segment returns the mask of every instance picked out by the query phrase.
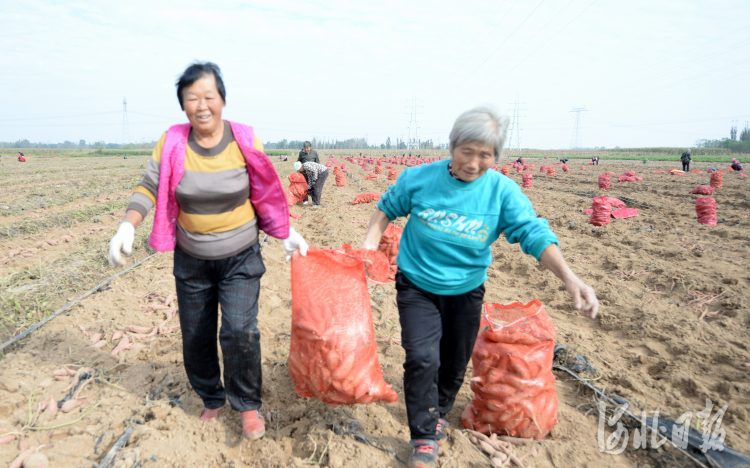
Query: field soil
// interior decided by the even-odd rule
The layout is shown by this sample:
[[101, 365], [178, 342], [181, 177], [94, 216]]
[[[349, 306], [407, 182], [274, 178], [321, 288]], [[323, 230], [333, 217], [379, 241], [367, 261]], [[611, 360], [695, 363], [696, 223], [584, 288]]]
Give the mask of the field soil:
[[[397, 403], [332, 407], [295, 394], [286, 363], [289, 350], [291, 307], [290, 267], [279, 239], [266, 238], [261, 251], [268, 271], [262, 279], [259, 320], [262, 344], [264, 414], [267, 432], [263, 439], [252, 443], [242, 437], [239, 414], [225, 407], [215, 421], [204, 424], [197, 419], [203, 405], [186, 380], [177, 318], [171, 253], [160, 253], [112, 281], [19, 343], [5, 349], [0, 366], [0, 435], [23, 436], [0, 447], [0, 466], [8, 466], [24, 447], [40, 448], [54, 467], [95, 467], [129, 427], [134, 428], [112, 467], [298, 467], [314, 464], [330, 467], [401, 467], [411, 452], [403, 394], [403, 350], [398, 344], [400, 332], [393, 282], [370, 297], [384, 378], [400, 396]], [[492, 247], [494, 261], [488, 271], [486, 301], [505, 304], [540, 299], [557, 328], [557, 342], [586, 357], [598, 372], [587, 377], [592, 384], [628, 399], [634, 411], [675, 419], [687, 411], [700, 412], [709, 398], [716, 408], [728, 405], [721, 426], [726, 432], [725, 444], [750, 454], [750, 354], [748, 336], [750, 321], [750, 202], [747, 178], [725, 171], [723, 189], [716, 191], [719, 225], [707, 226], [696, 223], [694, 186], [710, 181], [707, 173], [672, 176], [651, 171], [677, 168], [675, 163], [604, 161], [597, 167], [574, 162], [566, 174], [557, 165], [555, 178], [534, 171], [533, 190], [524, 189], [540, 217], [547, 218], [572, 269], [596, 291], [602, 306], [598, 317], [591, 321], [575, 310], [561, 282], [549, 271], [501, 237]], [[148, 158], [58, 158], [51, 160], [32, 157], [26, 164], [5, 160], [0, 165], [0, 234], [3, 341], [114, 274], [106, 259], [106, 246], [123, 215], [128, 196], [143, 171]], [[599, 417], [594, 396], [569, 375], [555, 370], [560, 421], [543, 443], [534, 444], [536, 453], [523, 460], [527, 467], [688, 467], [696, 465], [667, 444], [658, 449], [633, 449], [632, 438], [624, 452], [615, 456], [600, 452], [597, 441]], [[364, 181], [367, 172], [349, 163], [345, 187], [337, 188], [331, 176], [324, 189], [321, 210], [299, 205], [290, 208], [302, 218], [291, 222], [312, 247], [330, 248], [362, 242], [374, 204], [351, 205], [353, 198], [360, 192], [385, 192], [392, 182], [381, 177]], [[460, 414], [471, 400], [471, 364], [453, 410], [448, 416], [450, 437], [440, 450], [439, 467], [490, 467], [489, 462], [460, 430]], [[599, 192], [596, 178], [607, 170], [616, 173], [607, 196], [619, 198], [639, 214], [598, 228], [587, 224], [592, 197]], [[63, 400], [74, 377], [53, 375], [67, 365], [70, 370], [91, 370], [100, 377], [79, 390], [80, 407], [52, 416], [38, 410], [40, 401]], [[151, 222], [138, 229], [132, 264], [154, 253], [144, 244]], [[117, 356], [112, 355], [128, 325], [142, 334]], [[639, 183], [617, 183], [617, 175], [632, 169], [644, 180]], [[273, 160], [285, 188], [292, 163]], [[517, 448], [520, 455], [532, 452], [532, 445]], [[692, 168], [706, 171], [712, 164], [698, 163]], [[554, 160], [528, 160], [538, 167]], [[512, 170], [510, 177], [520, 184], [521, 176]]]

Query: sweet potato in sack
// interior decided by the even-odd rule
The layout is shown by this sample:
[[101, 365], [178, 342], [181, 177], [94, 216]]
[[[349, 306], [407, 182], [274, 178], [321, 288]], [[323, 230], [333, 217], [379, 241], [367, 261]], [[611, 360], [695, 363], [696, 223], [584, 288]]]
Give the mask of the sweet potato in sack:
[[480, 327], [480, 331], [472, 354], [473, 374], [470, 385], [475, 397], [462, 413], [462, 427], [488, 434], [492, 431], [498, 434], [527, 438], [541, 439], [556, 425], [558, 405], [552, 368], [555, 333], [554, 325], [537, 299], [527, 304], [514, 303], [507, 306], [486, 303]]
[[356, 196], [352, 202], [353, 205], [367, 203], [380, 200], [380, 194], [376, 192], [366, 192], [360, 194]]
[[387, 259], [381, 252], [363, 249], [355, 251], [347, 245], [337, 250], [310, 248], [304, 258], [297, 251], [292, 257], [292, 329], [288, 367], [298, 395], [304, 397], [314, 397], [327, 404], [363, 404], [381, 401], [389, 403], [398, 401], [396, 393], [384, 380], [378, 357], [378, 349], [373, 324], [367, 280], [383, 284], [388, 280], [389, 266]]
[[388, 260], [390, 267], [388, 277], [388, 281], [395, 281], [395, 275], [397, 271], [397, 258], [399, 250], [399, 246], [403, 230], [404, 229], [394, 224], [390, 223], [384, 232], [379, 243], [379, 251], [383, 253]]

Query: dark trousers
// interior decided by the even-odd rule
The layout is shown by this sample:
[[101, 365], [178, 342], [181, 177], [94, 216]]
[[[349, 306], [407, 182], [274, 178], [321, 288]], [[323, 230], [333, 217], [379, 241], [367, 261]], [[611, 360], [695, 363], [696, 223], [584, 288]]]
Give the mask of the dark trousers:
[[312, 189], [312, 197], [313, 205], [320, 205], [321, 198], [323, 187], [325, 182], [328, 177], [329, 171], [327, 170], [321, 173], [320, 173], [314, 187]]
[[464, 294], [450, 296], [433, 294], [420, 289], [412, 283], [399, 271], [396, 276], [397, 302], [402, 330], [402, 345], [406, 352], [404, 367], [404, 390], [408, 421], [412, 440], [419, 439], [435, 440], [437, 419], [444, 416], [452, 409], [455, 398], [463, 382], [467, 365], [472, 353], [479, 326], [485, 290], [484, 285]]
[[[302, 173], [302, 174], [305, 180], [305, 181], [308, 185], [309, 188], [309, 179], [307, 174], [304, 170]], [[309, 201], [310, 190], [308, 190], [308, 192], [304, 199], [304, 201]]]
[[682, 167], [684, 172], [688, 172], [689, 171], [690, 161], [686, 161], [688, 162], [682, 162]]
[[[223, 406], [227, 397], [233, 409], [240, 411], [258, 410], [261, 406], [261, 393], [262, 379], [260, 333], [257, 327], [258, 301], [261, 277], [266, 270], [262, 260], [259, 243], [238, 254], [221, 260], [204, 260], [192, 257], [177, 246], [174, 255], [174, 271], [183, 343], [184, 364], [190, 384], [202, 399], [206, 408], [214, 409]], [[223, 356], [224, 372], [224, 385], [222, 386], [217, 346], [218, 308], [221, 304], [221, 326], [218, 337]]]

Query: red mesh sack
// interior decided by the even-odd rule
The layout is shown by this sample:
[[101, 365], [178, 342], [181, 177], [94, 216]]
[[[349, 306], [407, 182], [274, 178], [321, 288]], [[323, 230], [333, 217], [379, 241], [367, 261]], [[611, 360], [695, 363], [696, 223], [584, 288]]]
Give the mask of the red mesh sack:
[[[375, 179], [379, 178], [378, 177], [378, 176], [374, 174], [370, 174], [366, 176], [364, 180]], [[380, 166], [375, 166], [378, 167]]]
[[710, 182], [710, 186], [714, 188], [715, 189], [723, 189], [723, 173], [718, 171], [716, 172], [711, 173]]
[[594, 197], [592, 206], [593, 212], [588, 223], [597, 226], [602, 226], [610, 223], [611, 207], [606, 197]]
[[545, 172], [547, 171], [547, 167], [546, 165], [542, 165], [541, 167], [540, 165], [540, 172]]
[[376, 192], [368, 192], [357, 195], [353, 200], [352, 204], [357, 205], [355, 204], [371, 203], [369, 202], [380, 200], [380, 194]]
[[553, 166], [549, 166], [548, 168], [547, 166], [547, 176], [551, 177], [555, 177], [555, 169]]
[[631, 170], [632, 171], [629, 171], [625, 173], [624, 174], [630, 177], [632, 177], [636, 175], [635, 171]]
[[637, 209], [629, 208], [621, 208], [611, 212], [611, 217], [617, 219], [624, 219], [638, 216], [638, 212]]
[[381, 401], [389, 403], [398, 401], [396, 393], [384, 380], [379, 362], [367, 282], [369, 277], [383, 279], [388, 275], [388, 261], [381, 252], [363, 250], [353, 251], [345, 247], [335, 250], [310, 248], [304, 258], [297, 250], [292, 257], [292, 316], [290, 352], [287, 363], [296, 393], [302, 397], [314, 397], [327, 404], [338, 405], [364, 404]]
[[729, 172], [733, 172], [734, 170], [731, 165], [729, 166], [728, 166], [726, 170]]
[[398, 175], [397, 174], [397, 170], [393, 168], [390, 168], [388, 172], [387, 180], [397, 180]]
[[562, 167], [563, 172], [569, 172], [569, 167], [565, 164], [563, 164]]
[[508, 176], [509, 174], [509, 170], [508, 166], [502, 166], [500, 170], [500, 171], [503, 175]]
[[611, 181], [608, 175], [604, 174], [603, 174], [599, 176], [598, 181], [598, 188], [601, 190], [609, 190]]
[[635, 177], [629, 176], [628, 176], [625, 174], [621, 175], [620, 175], [618, 179], [618, 182], [635, 182], [637, 181]]
[[339, 171], [335, 173], [335, 182], [337, 187], [344, 187], [345, 185], [345, 174], [341, 171]]
[[286, 195], [288, 203], [290, 206], [302, 201], [307, 196], [308, 190], [308, 186], [303, 175], [297, 172], [295, 172], [287, 176], [290, 184], [287, 190]]
[[377, 165], [376, 167], [375, 165], [374, 173], [377, 174], [381, 174], [382, 172], [382, 167], [381, 165]]
[[717, 226], [716, 205], [716, 200], [710, 197], [705, 197], [696, 199], [695, 205], [697, 217], [697, 221], [701, 224], [713, 226]]
[[601, 198], [605, 199], [610, 206], [617, 209], [622, 208], [626, 208], [626, 204], [622, 201], [616, 198], [613, 198], [604, 196]]
[[530, 173], [526, 173], [522, 175], [522, 187], [524, 188], [533, 189], [532, 183], [533, 175]]
[[525, 164], [523, 164], [523, 170], [526, 171], [530, 169], [530, 166]]
[[517, 173], [520, 174], [523, 172], [523, 166], [521, 165], [517, 165], [516, 168]]
[[390, 268], [388, 276], [388, 281], [395, 281], [395, 275], [397, 271], [397, 258], [401, 236], [404, 229], [392, 223], [390, 223], [384, 232], [380, 240], [379, 247], [379, 251], [385, 255], [389, 262]]
[[472, 355], [473, 373], [470, 386], [475, 396], [462, 414], [462, 427], [487, 434], [494, 433], [517, 437], [541, 439], [557, 424], [558, 402], [555, 387], [555, 378], [552, 372], [555, 331], [554, 325], [537, 299], [525, 305], [516, 302], [507, 306], [487, 303]]
[[700, 185], [690, 191], [691, 194], [710, 195], [714, 195], [715, 191], [713, 187], [702, 185]]

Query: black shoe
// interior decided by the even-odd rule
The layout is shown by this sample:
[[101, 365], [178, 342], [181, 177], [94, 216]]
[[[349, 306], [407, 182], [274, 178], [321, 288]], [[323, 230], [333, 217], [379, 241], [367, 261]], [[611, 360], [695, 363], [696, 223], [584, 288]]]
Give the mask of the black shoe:
[[449, 427], [449, 423], [445, 420], [440, 417], [437, 422], [436, 429], [436, 440], [438, 445], [442, 446], [442, 444], [447, 438], [445, 431], [446, 428]]
[[415, 449], [409, 461], [408, 468], [435, 468], [438, 455], [438, 445], [436, 441], [432, 440], [413, 440], [408, 443]]

